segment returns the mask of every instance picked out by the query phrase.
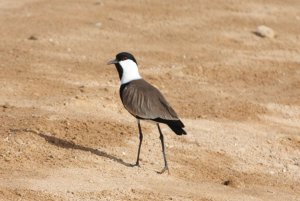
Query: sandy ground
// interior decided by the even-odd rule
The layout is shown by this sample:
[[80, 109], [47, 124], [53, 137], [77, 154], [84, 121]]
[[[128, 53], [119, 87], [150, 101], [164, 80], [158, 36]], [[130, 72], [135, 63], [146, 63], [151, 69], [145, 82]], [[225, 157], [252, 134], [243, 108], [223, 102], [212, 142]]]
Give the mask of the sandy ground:
[[[0, 0], [0, 154], [0, 200], [188, 200], [211, 201], [300, 201], [300, 0], [228, 0], [180, 0], [165, 1], [155, 0], [137, 0], [129, 1], [107, 0]], [[185, 123], [188, 135], [183, 137], [176, 136], [163, 125], [171, 174], [159, 175], [155, 172], [164, 167], [158, 133], [155, 125], [143, 122], [144, 139], [141, 156], [141, 168], [129, 167], [136, 159], [138, 143], [138, 132], [135, 119], [124, 110], [119, 99], [119, 82], [117, 73], [113, 66], [107, 66], [106, 62], [122, 50], [132, 52], [137, 58], [142, 76], [161, 90]], [[259, 25], [269, 26], [276, 32], [275, 38], [261, 38], [253, 33]]]

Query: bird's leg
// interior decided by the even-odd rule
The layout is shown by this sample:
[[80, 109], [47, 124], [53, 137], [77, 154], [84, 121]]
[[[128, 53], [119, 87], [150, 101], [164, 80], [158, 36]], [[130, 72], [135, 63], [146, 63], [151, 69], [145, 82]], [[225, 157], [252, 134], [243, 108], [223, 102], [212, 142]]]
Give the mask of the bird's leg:
[[140, 120], [139, 119], [137, 120], [138, 124], [139, 134], [139, 138], [140, 142], [139, 140], [139, 146], [138, 151], [137, 158], [136, 162], [134, 166], [138, 166], [139, 168], [139, 159], [141, 147], [143, 138], [142, 129], [141, 130]]
[[163, 155], [164, 161], [164, 166], [165, 164], [164, 168], [160, 171], [156, 173], [162, 174], [163, 173], [167, 170], [169, 175], [169, 170], [166, 157], [165, 148], [164, 141], [164, 137], [161, 131], [159, 124], [157, 122], [157, 126], [160, 134], [160, 138], [161, 142]]

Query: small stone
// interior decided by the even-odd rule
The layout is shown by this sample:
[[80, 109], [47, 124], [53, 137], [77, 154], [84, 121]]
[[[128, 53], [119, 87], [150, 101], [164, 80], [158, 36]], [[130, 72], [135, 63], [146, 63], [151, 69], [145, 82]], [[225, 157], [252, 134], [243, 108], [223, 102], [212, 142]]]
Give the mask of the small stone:
[[243, 182], [238, 180], [237, 178], [233, 180], [232, 179], [224, 180], [226, 181], [222, 182], [223, 185], [232, 187], [237, 188], [243, 188], [245, 186]]
[[27, 39], [30, 40], [38, 40], [38, 38], [36, 36], [32, 35]]
[[287, 164], [287, 169], [290, 171], [294, 172], [298, 172], [299, 168], [297, 165], [289, 164], [288, 166]]
[[258, 26], [255, 32], [256, 35], [264, 38], [273, 38], [275, 37], [275, 33], [274, 33], [273, 29], [270, 28], [264, 25], [260, 25], [262, 26]]
[[86, 86], [83, 85], [79, 86], [79, 89], [84, 89], [85, 87]]
[[288, 172], [287, 171], [287, 168], [283, 168], [282, 171], [284, 173]]
[[95, 2], [94, 5], [101, 5], [102, 7], [103, 3], [103, 2], [99, 0]]
[[23, 195], [23, 193], [19, 191], [16, 190], [15, 193], [16, 195], [22, 197]]
[[10, 162], [11, 160], [11, 159], [7, 157], [3, 159], [6, 161], [4, 162]]
[[232, 183], [230, 180], [225, 180], [227, 181], [222, 182], [223, 185], [228, 186]]
[[22, 145], [25, 143], [20, 139], [16, 139], [17, 144]]
[[102, 25], [102, 23], [100, 22], [96, 22], [95, 25], [96, 27], [100, 28]]
[[10, 107], [11, 106], [7, 103], [5, 103], [5, 104], [1, 106], [5, 109], [6, 109]]

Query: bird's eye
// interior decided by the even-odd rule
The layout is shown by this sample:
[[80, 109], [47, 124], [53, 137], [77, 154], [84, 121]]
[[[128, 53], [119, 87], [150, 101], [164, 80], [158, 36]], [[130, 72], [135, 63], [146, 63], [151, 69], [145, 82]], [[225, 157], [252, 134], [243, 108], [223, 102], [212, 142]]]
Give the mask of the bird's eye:
[[129, 58], [125, 57], [124, 56], [123, 60], [127, 60]]

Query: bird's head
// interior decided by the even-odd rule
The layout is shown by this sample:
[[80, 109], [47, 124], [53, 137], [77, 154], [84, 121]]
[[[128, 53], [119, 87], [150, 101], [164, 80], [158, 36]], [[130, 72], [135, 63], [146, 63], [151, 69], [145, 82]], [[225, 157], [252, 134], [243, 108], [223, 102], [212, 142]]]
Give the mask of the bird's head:
[[133, 55], [127, 52], [122, 52], [117, 54], [115, 59], [112, 60], [107, 63], [108, 65], [112, 64], [116, 64], [122, 62], [126, 62], [127, 60], [131, 61], [130, 60], [136, 63], [137, 66], [137, 63]]
[[133, 80], [141, 79], [141, 77], [138, 70], [137, 63], [133, 55], [127, 52], [122, 52], [117, 54], [115, 59], [112, 60], [107, 63], [108, 65], [113, 64], [115, 64], [116, 67], [119, 75], [120, 81], [121, 79], [121, 84], [124, 84], [129, 82]]

